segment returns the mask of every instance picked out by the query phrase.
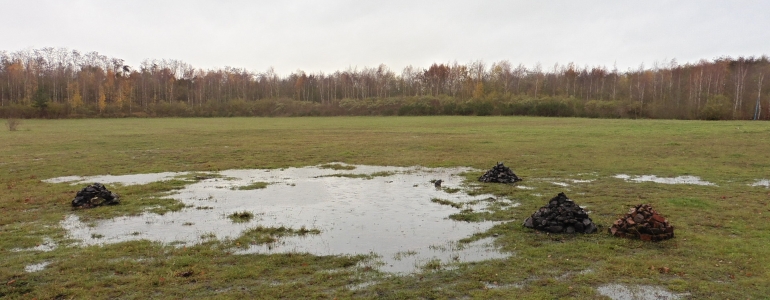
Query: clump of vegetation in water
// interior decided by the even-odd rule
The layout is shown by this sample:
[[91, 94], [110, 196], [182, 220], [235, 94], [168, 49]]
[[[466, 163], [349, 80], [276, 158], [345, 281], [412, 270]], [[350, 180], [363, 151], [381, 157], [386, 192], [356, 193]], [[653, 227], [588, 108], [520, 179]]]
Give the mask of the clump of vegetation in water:
[[242, 211], [244, 212], [236, 212], [228, 216], [233, 222], [238, 223], [243, 223], [248, 222], [254, 218], [254, 214], [250, 212], [246, 211]]
[[234, 187], [230, 189], [235, 190], [251, 190], [262, 189], [266, 188], [269, 184], [270, 183], [264, 182], [254, 182], [244, 186]]
[[268, 227], [258, 226], [244, 232], [241, 236], [232, 242], [238, 247], [245, 248], [250, 245], [267, 244], [276, 242], [279, 237], [288, 236], [304, 236], [310, 234], [320, 234], [320, 230], [316, 229], [307, 229], [304, 225], [299, 229], [294, 229], [282, 226], [280, 227]]
[[434, 198], [430, 200], [432, 201], [430, 202], [437, 203], [442, 205], [446, 205], [459, 209], [461, 209], [463, 205], [459, 203], [457, 203], [447, 200], [435, 198]]
[[376, 177], [386, 177], [390, 176], [395, 175], [395, 172], [385, 171], [380, 171], [382, 172], [377, 172], [370, 174], [335, 174], [318, 176], [321, 178], [324, 177], [334, 177], [355, 178], [359, 178], [363, 179], [370, 180]]
[[342, 170], [351, 170], [356, 169], [356, 167], [351, 165], [333, 164], [323, 164], [325, 165], [320, 165], [319, 168], [323, 169]]

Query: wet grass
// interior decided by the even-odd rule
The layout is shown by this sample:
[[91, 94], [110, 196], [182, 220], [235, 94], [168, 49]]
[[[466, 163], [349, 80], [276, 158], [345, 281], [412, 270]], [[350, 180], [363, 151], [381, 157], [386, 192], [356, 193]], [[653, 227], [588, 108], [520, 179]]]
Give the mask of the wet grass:
[[377, 177], [386, 177], [391, 176], [395, 174], [394, 172], [384, 171], [380, 172], [376, 172], [371, 174], [334, 174], [317, 176], [321, 178], [326, 177], [332, 177], [353, 178], [357, 178], [362, 179], [369, 180], [373, 179]]
[[256, 245], [274, 243], [278, 241], [280, 237], [289, 236], [302, 236], [310, 234], [320, 234], [320, 230], [316, 229], [308, 229], [304, 227], [297, 229], [288, 228], [283, 226], [279, 227], [268, 227], [258, 226], [244, 232], [239, 238], [233, 240], [233, 244], [241, 248], [248, 248], [249, 245]]
[[667, 200], [670, 204], [679, 207], [685, 207], [705, 209], [711, 207], [711, 204], [706, 201], [700, 199], [694, 198], [675, 198]]
[[[770, 189], [749, 184], [768, 177], [770, 128], [767, 123], [735, 121], [715, 122], [651, 120], [613, 120], [500, 117], [345, 117], [337, 118], [131, 119], [65, 120], [25, 120], [25, 131], [0, 131], [0, 256], [0, 298], [16, 299], [85, 298], [318, 298], [427, 299], [466, 298], [509, 299], [598, 298], [596, 286], [613, 283], [660, 286], [676, 293], [689, 293], [692, 299], [764, 299], [770, 292], [770, 248]], [[58, 225], [68, 214], [77, 214], [84, 222], [140, 213], [148, 209], [163, 213], [185, 208], [175, 200], [164, 198], [164, 194], [190, 183], [195, 177], [135, 186], [106, 186], [121, 195], [121, 204], [74, 211], [69, 204], [77, 190], [85, 186], [41, 183], [42, 179], [68, 175], [126, 174], [177, 171], [213, 172], [229, 169], [298, 167], [334, 163], [407, 166], [470, 166], [484, 171], [503, 160], [532, 190], [518, 189], [516, 185], [480, 184], [469, 187], [479, 193], [489, 193], [517, 201], [518, 207], [492, 201], [493, 210], [457, 212], [462, 221], [501, 220], [491, 229], [467, 240], [494, 237], [496, 246], [513, 255], [505, 259], [461, 264], [451, 269], [435, 263], [425, 265], [421, 274], [401, 276], [382, 274], [364, 264], [366, 256], [316, 256], [303, 254], [235, 255], [231, 242], [206, 238], [199, 246], [174, 246], [142, 241], [86, 247], [66, 246], [72, 243]], [[561, 191], [588, 210], [593, 221], [601, 226], [596, 234], [550, 235], [521, 227], [526, 217]], [[606, 228], [633, 205], [648, 202], [675, 226], [676, 239], [655, 243], [615, 238], [606, 234]], [[617, 174], [670, 176], [695, 175], [718, 186], [675, 185], [629, 182], [611, 177]], [[241, 245], [262, 244], [283, 234], [264, 229], [242, 236]], [[60, 246], [49, 252], [33, 250], [50, 239]], [[25, 266], [50, 261], [44, 270], [26, 273]], [[484, 172], [466, 174], [471, 182]], [[573, 183], [570, 179], [595, 179], [585, 183]], [[551, 182], [567, 182], [566, 187]]]
[[450, 188], [444, 187], [440, 189], [444, 190], [443, 191], [451, 194], [456, 193], [461, 191], [463, 189], [457, 188]]
[[246, 211], [242, 211], [244, 212], [236, 212], [229, 215], [228, 216], [229, 219], [236, 223], [243, 223], [251, 221], [254, 217], [253, 213]]
[[266, 182], [254, 182], [247, 185], [232, 188], [235, 190], [250, 190], [263, 189], [265, 188], [270, 184]]
[[464, 206], [462, 204], [453, 202], [448, 200], [442, 199], [434, 198], [430, 200], [432, 201], [431, 202], [449, 206], [459, 209], [460, 209]]
[[319, 168], [325, 169], [340, 170], [352, 170], [356, 168], [356, 167], [351, 165], [333, 164], [324, 164], [319, 166]]

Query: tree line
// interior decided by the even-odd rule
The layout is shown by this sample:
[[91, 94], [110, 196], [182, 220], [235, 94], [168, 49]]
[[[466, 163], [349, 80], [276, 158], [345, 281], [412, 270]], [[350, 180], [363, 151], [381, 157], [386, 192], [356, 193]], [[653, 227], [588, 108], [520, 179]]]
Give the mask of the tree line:
[[84, 53], [62, 48], [40, 48], [12, 52], [0, 51], [0, 118], [144, 117], [181, 116], [280, 116], [335, 115], [523, 115], [628, 118], [707, 119], [770, 119], [769, 86], [764, 78], [770, 71], [770, 61], [767, 56], [753, 57], [724, 57], [682, 64], [672, 60], [622, 71], [604, 66], [581, 66], [571, 63], [545, 67], [539, 64], [529, 67], [504, 60], [489, 64], [480, 60], [468, 63], [435, 63], [427, 68], [408, 66], [398, 73], [387, 66], [352, 68], [332, 73], [296, 71], [286, 76], [278, 75], [272, 67], [261, 73], [233, 67], [204, 70], [175, 59], [145, 60], [138, 66], [127, 66], [122, 59], [109, 57], [93, 52]]

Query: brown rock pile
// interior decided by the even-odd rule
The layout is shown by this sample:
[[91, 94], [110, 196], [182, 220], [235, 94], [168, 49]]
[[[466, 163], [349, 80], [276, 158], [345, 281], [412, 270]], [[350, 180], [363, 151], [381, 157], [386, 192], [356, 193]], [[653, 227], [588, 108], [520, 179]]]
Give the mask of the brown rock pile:
[[560, 193], [550, 200], [548, 205], [542, 207], [526, 220], [523, 225], [528, 228], [554, 233], [592, 233], [597, 231], [597, 227], [588, 216], [586, 212], [564, 194], [564, 193]]
[[631, 208], [627, 214], [615, 221], [608, 230], [611, 235], [619, 237], [636, 238], [646, 241], [657, 241], [674, 238], [674, 227], [668, 223], [668, 221], [657, 213], [649, 204], [641, 204]]
[[505, 166], [502, 162], [498, 162], [494, 167], [481, 176], [478, 180], [482, 182], [507, 183], [514, 183], [522, 180], [509, 168]]

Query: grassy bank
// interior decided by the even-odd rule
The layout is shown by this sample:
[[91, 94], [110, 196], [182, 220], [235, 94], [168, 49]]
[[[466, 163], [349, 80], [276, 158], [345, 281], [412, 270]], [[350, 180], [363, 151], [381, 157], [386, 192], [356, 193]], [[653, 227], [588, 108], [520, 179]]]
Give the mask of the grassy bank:
[[[62, 298], [230, 297], [246, 295], [274, 298], [525, 298], [595, 298], [597, 286], [613, 283], [658, 286], [696, 298], [763, 298], [770, 293], [770, 251], [766, 246], [770, 236], [770, 194], [767, 188], [749, 186], [758, 179], [769, 179], [770, 155], [770, 130], [766, 123], [737, 121], [721, 122], [653, 120], [613, 120], [506, 117], [337, 117], [329, 118], [268, 118], [25, 120], [16, 131], [0, 130], [0, 245], [0, 298]], [[485, 234], [496, 237], [498, 247], [513, 254], [505, 260], [463, 264], [457, 270], [438, 267], [417, 275], [389, 276], [357, 264], [363, 257], [322, 257], [296, 254], [274, 255], [232, 255], [229, 242], [210, 241], [198, 246], [179, 248], [147, 242], [129, 242], [101, 247], [70, 247], [64, 231], [57, 224], [72, 212], [86, 221], [136, 213], [151, 207], [160, 212], [182, 208], [159, 197], [161, 192], [181, 187], [179, 180], [124, 188], [122, 205], [73, 212], [68, 204], [79, 186], [43, 183], [39, 180], [60, 176], [291, 167], [339, 162], [378, 165], [469, 166], [484, 170], [502, 160], [536, 190], [525, 190], [503, 185], [485, 185], [484, 190], [520, 201], [521, 206], [500, 208], [493, 218], [508, 220]], [[538, 234], [520, 226], [524, 219], [561, 190], [592, 213], [593, 222], [603, 226], [598, 234], [573, 236]], [[676, 238], [656, 244], [609, 237], [605, 229], [631, 205], [649, 202], [676, 227]], [[716, 185], [709, 186], [627, 182], [612, 176], [616, 174], [674, 176], [693, 175]], [[25, 266], [43, 261], [51, 263], [42, 271], [25, 273]], [[49, 243], [59, 245], [52, 251], [16, 251]], [[552, 183], [594, 180], [565, 187]], [[282, 235], [266, 230], [259, 235]]]

